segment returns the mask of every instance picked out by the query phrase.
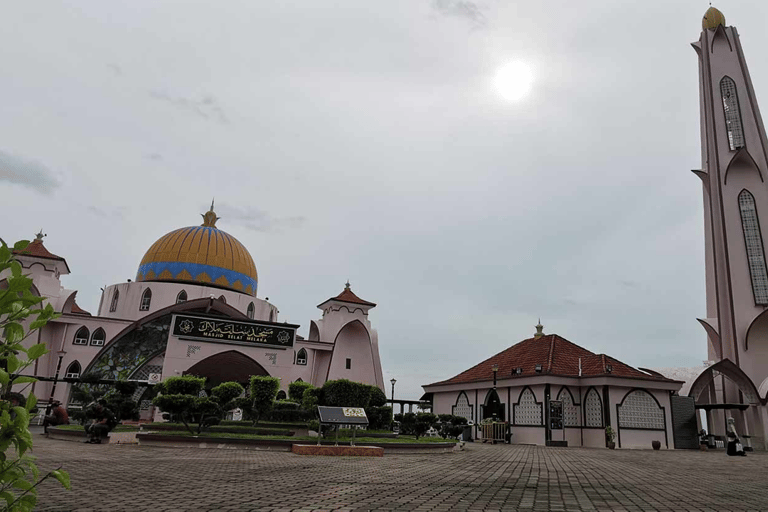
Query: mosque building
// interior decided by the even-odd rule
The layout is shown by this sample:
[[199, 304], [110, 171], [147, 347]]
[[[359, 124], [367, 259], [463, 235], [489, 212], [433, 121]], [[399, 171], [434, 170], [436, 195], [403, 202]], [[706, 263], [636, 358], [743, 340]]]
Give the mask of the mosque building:
[[[299, 325], [279, 321], [276, 305], [257, 297], [258, 273], [250, 252], [234, 237], [216, 227], [217, 217], [212, 206], [203, 216], [203, 225], [172, 230], [152, 244], [140, 261], [135, 280], [106, 286], [95, 315], [80, 308], [76, 301], [77, 291], [62, 288], [61, 277], [71, 273], [65, 258], [50, 252], [44, 245], [42, 233], [15, 257], [33, 280], [33, 293], [45, 298], [61, 316], [41, 328], [34, 343], [45, 343], [50, 351], [27, 372], [44, 379], [34, 384], [34, 392], [41, 401], [56, 399], [69, 404], [72, 384], [85, 373], [106, 380], [131, 380], [140, 383], [137, 400], [149, 385], [169, 377], [189, 374], [207, 377], [209, 385], [232, 380], [246, 384], [251, 375], [267, 375], [280, 378], [279, 398], [284, 397], [291, 382], [302, 381], [321, 387], [327, 380], [346, 379], [384, 387], [376, 330], [372, 326], [367, 313], [377, 305], [357, 297], [348, 282], [341, 293], [318, 304], [323, 317], [310, 323], [307, 339], [296, 334]], [[142, 418], [152, 417], [149, 400], [142, 400]]]

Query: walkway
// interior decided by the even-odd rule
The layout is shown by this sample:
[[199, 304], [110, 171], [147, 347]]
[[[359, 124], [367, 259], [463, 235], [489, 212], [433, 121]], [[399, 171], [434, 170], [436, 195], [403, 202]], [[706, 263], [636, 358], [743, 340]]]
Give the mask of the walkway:
[[53, 483], [42, 484], [39, 511], [129, 511], [308, 510], [529, 510], [544, 511], [649, 510], [684, 511], [768, 510], [768, 453], [752, 454], [746, 458], [728, 457], [722, 452], [674, 451], [643, 451], [467, 444], [468, 450], [456, 454], [418, 455], [396, 455], [367, 459], [306, 457], [283, 452], [141, 447], [128, 445], [90, 445], [51, 440], [35, 434], [35, 451], [42, 469], [52, 469], [61, 463], [71, 474], [74, 491], [66, 492]]

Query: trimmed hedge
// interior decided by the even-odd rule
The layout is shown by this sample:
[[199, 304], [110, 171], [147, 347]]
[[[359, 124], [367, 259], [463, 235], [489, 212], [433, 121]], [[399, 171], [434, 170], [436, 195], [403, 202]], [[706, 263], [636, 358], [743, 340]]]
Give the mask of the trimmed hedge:
[[320, 403], [327, 406], [346, 407], [361, 407], [363, 408], [371, 406], [378, 407], [385, 405], [387, 401], [385, 394], [378, 387], [351, 381], [343, 379], [332, 381], [327, 381], [322, 388], [322, 398]]
[[296, 402], [301, 403], [303, 398], [304, 392], [308, 389], [313, 388], [312, 384], [306, 382], [302, 382], [292, 382], [289, 386], [288, 391], [288, 395], [291, 400]]
[[297, 410], [300, 408], [300, 404], [296, 402], [285, 400], [276, 400], [273, 406], [273, 410], [277, 411], [278, 410]]

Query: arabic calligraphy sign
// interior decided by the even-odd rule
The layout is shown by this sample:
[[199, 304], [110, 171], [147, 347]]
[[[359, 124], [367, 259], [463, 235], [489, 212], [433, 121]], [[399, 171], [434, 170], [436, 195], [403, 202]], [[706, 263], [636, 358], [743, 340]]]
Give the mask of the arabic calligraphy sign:
[[292, 347], [295, 339], [295, 326], [286, 324], [278, 325], [256, 322], [225, 320], [214, 318], [195, 317], [186, 315], [175, 315], [173, 327], [173, 335], [187, 339], [191, 339], [207, 341], [238, 342], [284, 348]]

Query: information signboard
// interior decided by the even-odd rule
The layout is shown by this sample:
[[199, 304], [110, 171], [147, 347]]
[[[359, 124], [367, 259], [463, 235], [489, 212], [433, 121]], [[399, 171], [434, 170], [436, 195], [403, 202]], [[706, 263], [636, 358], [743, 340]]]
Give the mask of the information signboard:
[[242, 321], [185, 315], [176, 315], [174, 320], [172, 334], [178, 337], [204, 341], [235, 342], [280, 348], [289, 348], [293, 346], [297, 326], [290, 324], [279, 324], [251, 321]]
[[549, 401], [549, 421], [551, 430], [558, 430], [563, 429], [563, 405], [562, 401]]
[[325, 424], [337, 424], [360, 425], [368, 425], [369, 422], [363, 408], [350, 408], [340, 407], [318, 406], [318, 410], [320, 417], [320, 423]]

